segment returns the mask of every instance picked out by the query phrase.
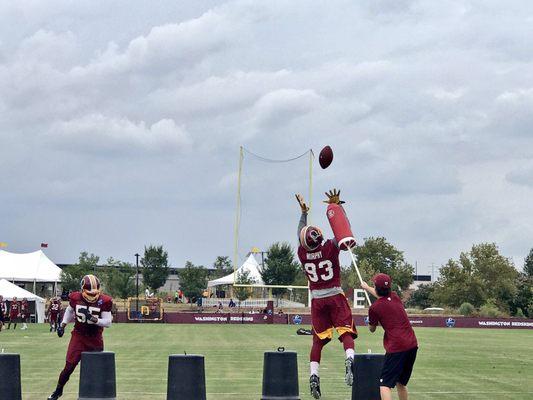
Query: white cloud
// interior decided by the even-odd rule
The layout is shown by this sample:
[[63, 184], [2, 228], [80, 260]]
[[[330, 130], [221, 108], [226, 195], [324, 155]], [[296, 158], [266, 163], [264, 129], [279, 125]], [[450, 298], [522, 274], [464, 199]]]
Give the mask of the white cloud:
[[320, 105], [322, 98], [315, 91], [308, 89], [303, 90], [291, 89], [279, 89], [266, 94], [257, 101], [254, 106], [254, 115], [259, 125], [266, 128], [274, 127], [282, 124], [286, 124], [294, 119], [311, 112]]
[[153, 27], [146, 36], [140, 36], [130, 41], [126, 49], [122, 51], [115, 42], [110, 42], [106, 49], [87, 65], [74, 68], [71, 73], [75, 76], [86, 77], [103, 74], [125, 74], [133, 72], [158, 73], [175, 73], [176, 69], [181, 72], [185, 68], [192, 66], [214, 52], [220, 51], [231, 44], [230, 39], [235, 36], [239, 28], [239, 21], [229, 19], [227, 15], [210, 10], [198, 18], [175, 24], [169, 24]]
[[99, 114], [91, 114], [80, 118], [55, 123], [50, 130], [49, 134], [59, 147], [84, 152], [113, 151], [118, 152], [127, 151], [133, 148], [140, 148], [150, 152], [162, 152], [176, 150], [186, 150], [193, 142], [183, 127], [178, 127], [172, 119], [162, 119], [149, 126], [143, 121], [136, 123], [126, 118], [112, 118]]
[[528, 166], [524, 166], [520, 168], [515, 169], [511, 171], [506, 174], [506, 178], [509, 182], [530, 187], [533, 188], [533, 164]]
[[[131, 253], [131, 248], [159, 240], [168, 245], [172, 261], [180, 265], [186, 258], [206, 265], [217, 255], [230, 253], [238, 149], [241, 144], [270, 158], [286, 158], [330, 144], [336, 153], [333, 165], [327, 170], [315, 169], [315, 205], [321, 192], [338, 185], [349, 202], [354, 226], [362, 233], [389, 235], [420, 266], [442, 262], [480, 240], [498, 240], [505, 255], [520, 256], [533, 239], [525, 226], [533, 226], [531, 207], [531, 161], [533, 157], [533, 47], [530, 2], [465, 1], [363, 1], [333, 0], [326, 5], [303, 0], [183, 2], [164, 1], [156, 9], [150, 3], [78, 1], [26, 2], [0, 5], [0, 161], [7, 191], [0, 198], [7, 210], [0, 233], [22, 248], [33, 242], [29, 231], [57, 238], [57, 253], [62, 261], [73, 260], [82, 247], [120, 257]], [[257, 207], [247, 240], [294, 240], [292, 190], [305, 190], [306, 162], [301, 165], [257, 165], [253, 172], [256, 191], [247, 194], [246, 200]], [[216, 221], [212, 234], [219, 239], [207, 252], [195, 238], [201, 235], [206, 217]], [[190, 226], [190, 236], [174, 241], [176, 226]], [[264, 202], [262, 174], [276, 192]], [[73, 220], [84, 227], [84, 234], [67, 232]], [[100, 226], [111, 221], [117, 230], [109, 237]], [[130, 220], [133, 209], [142, 231]], [[286, 181], [276, 183], [281, 174]]]

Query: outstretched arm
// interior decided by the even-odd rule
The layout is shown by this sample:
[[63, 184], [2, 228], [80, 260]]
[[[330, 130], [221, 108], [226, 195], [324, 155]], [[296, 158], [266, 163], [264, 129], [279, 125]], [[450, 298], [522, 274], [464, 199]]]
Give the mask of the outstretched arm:
[[307, 214], [302, 212], [299, 223], [298, 228], [297, 235], [299, 241], [300, 238], [300, 233], [303, 228], [307, 225]]
[[296, 198], [300, 206], [302, 214], [301, 215], [298, 227], [297, 236], [299, 241], [301, 231], [307, 224], [307, 216], [309, 209], [309, 208], [306, 204], [303, 198], [300, 194], [296, 194]]
[[361, 287], [361, 288], [365, 290], [373, 296], [373, 297], [378, 298], [378, 296], [376, 292], [375, 288], [370, 287], [366, 282], [362, 282]]

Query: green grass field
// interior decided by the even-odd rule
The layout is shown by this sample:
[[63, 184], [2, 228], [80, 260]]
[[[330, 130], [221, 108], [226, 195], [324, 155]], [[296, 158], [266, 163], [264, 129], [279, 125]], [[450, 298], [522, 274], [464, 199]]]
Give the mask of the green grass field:
[[[263, 352], [282, 346], [298, 352], [301, 399], [309, 399], [307, 383], [308, 377], [308, 353], [311, 340], [309, 336], [295, 336], [296, 327], [279, 325], [192, 325], [116, 324], [105, 332], [106, 349], [116, 353], [117, 382], [117, 399], [166, 399], [167, 356], [174, 353], [203, 354], [206, 358], [207, 391], [209, 400], [241, 399], [245, 400], [260, 399], [261, 391]], [[505, 399], [524, 400], [533, 398], [533, 330], [501, 330], [418, 328], [416, 332], [420, 345], [419, 355], [409, 387], [412, 399]], [[23, 391], [23, 399], [44, 399], [54, 389], [59, 372], [63, 366], [69, 334], [61, 339], [50, 333], [45, 325], [31, 325], [29, 331], [3, 331], [0, 335], [0, 346], [4, 351], [21, 354]], [[343, 384], [343, 351], [339, 341], [334, 341], [325, 348], [321, 366], [323, 400], [350, 399], [350, 390]], [[356, 342], [357, 352], [382, 352], [382, 333], [370, 334], [364, 327], [360, 327], [360, 337]], [[64, 400], [76, 399], [79, 377], [78, 368], [65, 388]]]

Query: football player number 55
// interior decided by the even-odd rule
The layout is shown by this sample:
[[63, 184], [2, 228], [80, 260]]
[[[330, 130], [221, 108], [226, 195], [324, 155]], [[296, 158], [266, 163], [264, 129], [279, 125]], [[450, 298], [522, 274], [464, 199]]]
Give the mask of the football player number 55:
[[[94, 307], [87, 307], [80, 305], [76, 305], [76, 309], [75, 311], [77, 320], [81, 323], [85, 323], [86, 322], [86, 318], [85, 314], [80, 311], [82, 309], [88, 309], [89, 312], [93, 315], [98, 316], [98, 314], [100, 310], [100, 308]], [[91, 321], [88, 321], [88, 324], [95, 324]]]
[[318, 272], [317, 267], [314, 263], [305, 263], [304, 268], [309, 278], [313, 282], [318, 282], [320, 278], [323, 281], [327, 281], [333, 278], [334, 274], [333, 273], [333, 263], [329, 260], [323, 260], [318, 265]]

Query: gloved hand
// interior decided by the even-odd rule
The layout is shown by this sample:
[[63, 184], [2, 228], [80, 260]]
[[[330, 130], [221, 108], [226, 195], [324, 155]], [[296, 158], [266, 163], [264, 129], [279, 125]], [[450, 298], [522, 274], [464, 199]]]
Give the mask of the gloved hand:
[[86, 321], [84, 322], [88, 323], [89, 321], [94, 322], [93, 318], [95, 318], [93, 314], [87, 309], [89, 308], [81, 308], [80, 307], [79, 312], [86, 316]]
[[59, 338], [63, 337], [64, 333], [64, 327], [60, 325], [60, 326], [57, 327], [57, 334]]
[[332, 204], [336, 204], [341, 205], [339, 204], [344, 204], [345, 202], [340, 200], [340, 190], [334, 189], [333, 189], [328, 192], [325, 193], [328, 198], [328, 199], [324, 201], [325, 203]]
[[309, 210], [309, 208], [305, 202], [301, 194], [295, 194], [296, 198], [300, 206], [302, 213], [307, 214]]

